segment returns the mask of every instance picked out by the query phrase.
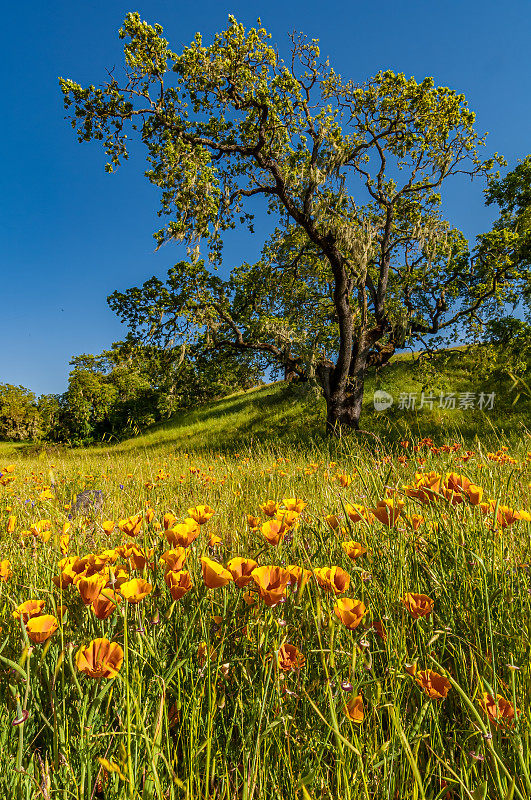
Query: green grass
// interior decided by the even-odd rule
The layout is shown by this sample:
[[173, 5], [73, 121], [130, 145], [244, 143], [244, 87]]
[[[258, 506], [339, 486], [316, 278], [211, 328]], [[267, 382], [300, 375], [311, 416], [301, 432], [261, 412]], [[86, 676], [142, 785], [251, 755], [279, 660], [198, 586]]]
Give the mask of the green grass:
[[[10, 561], [0, 586], [0, 797], [126, 800], [292, 800], [510, 799], [531, 797], [530, 523], [523, 519], [501, 528], [501, 506], [531, 511], [531, 448], [526, 405], [513, 405], [508, 382], [491, 417], [468, 414], [373, 412], [372, 390], [419, 391], [421, 376], [401, 357], [368, 386], [362, 434], [327, 442], [322, 433], [322, 400], [302, 394], [301, 387], [276, 384], [241, 393], [179, 416], [125, 443], [74, 450], [2, 446], [0, 454], [0, 562]], [[349, 631], [335, 615], [336, 596], [311, 578], [303, 590], [286, 589], [286, 602], [270, 608], [259, 598], [255, 581], [243, 590], [230, 583], [215, 590], [204, 585], [200, 558], [205, 556], [226, 565], [234, 556], [253, 558], [259, 565], [298, 566], [308, 570], [336, 566], [348, 573], [350, 585], [342, 595], [364, 602], [368, 612], [358, 627]], [[133, 578], [148, 580], [153, 590], [138, 604], [123, 602], [108, 619], [99, 621], [74, 585], [59, 587], [52, 580], [61, 573], [61, 533], [76, 495], [85, 488], [104, 491], [102, 512], [74, 517], [63, 547], [71, 558], [89, 558], [74, 568], [103, 574], [112, 583], [111, 550]], [[208, 504], [216, 512], [188, 548], [184, 569], [191, 574], [192, 590], [173, 602], [159, 557], [171, 547], [164, 530], [164, 515], [172, 512], [180, 523], [198, 504]], [[418, 473], [464, 473], [493, 503], [483, 511], [466, 498], [456, 505], [442, 495], [425, 504], [407, 494]], [[114, 680], [88, 678], [77, 668], [76, 653], [100, 636], [122, 647], [124, 661]], [[297, 525], [274, 546], [263, 537], [261, 503], [301, 497], [307, 504]], [[25, 626], [11, 616], [15, 606], [31, 598], [45, 601], [44, 614], [67, 608], [57, 630], [46, 643], [30, 643]], [[346, 511], [350, 502], [373, 508], [390, 493], [404, 502], [402, 514], [391, 528], [377, 520], [352, 522]], [[479, 391], [479, 382], [472, 383], [473, 365], [448, 354], [437, 379], [443, 391]], [[451, 684], [446, 699], [429, 699], [405, 667], [412, 664], [443, 674]], [[483, 692], [500, 695], [519, 709], [515, 722], [497, 727], [480, 708]], [[101, 523], [144, 513], [148, 507], [154, 511], [133, 540], [116, 529], [107, 537]], [[401, 601], [406, 592], [424, 593], [435, 602], [430, 616], [414, 620]], [[296, 646], [305, 659], [302, 668], [284, 672], [279, 653], [284, 642]], [[365, 718], [357, 724], [346, 715], [346, 704], [362, 694]], [[340, 545], [345, 538], [362, 543], [368, 552], [351, 561]], [[130, 561], [126, 547], [134, 542], [155, 568]], [[432, 436], [443, 449], [416, 445], [420, 434]], [[325, 519], [336, 514], [345, 532], [334, 532]], [[33, 527], [40, 520], [50, 520], [49, 538]], [[379, 619], [386, 629], [385, 642], [372, 625]], [[248, 514], [261, 519], [254, 531], [248, 526]], [[257, 602], [248, 606], [243, 596], [247, 590]], [[507, 445], [507, 455], [488, 453]]]

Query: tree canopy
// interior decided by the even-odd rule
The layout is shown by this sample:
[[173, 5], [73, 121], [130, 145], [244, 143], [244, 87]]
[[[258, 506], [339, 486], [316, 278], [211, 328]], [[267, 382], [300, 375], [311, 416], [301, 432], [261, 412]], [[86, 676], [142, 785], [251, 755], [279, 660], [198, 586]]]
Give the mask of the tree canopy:
[[[302, 376], [318, 378], [327, 402], [327, 428], [359, 425], [366, 370], [384, 365], [399, 347], [454, 328], [486, 308], [494, 315], [521, 292], [525, 278], [514, 257], [519, 233], [503, 225], [479, 237], [474, 248], [441, 215], [442, 185], [452, 176], [489, 176], [500, 157], [480, 158], [486, 139], [475, 131], [475, 118], [462, 95], [427, 78], [419, 81], [386, 70], [361, 83], [343, 79], [320, 54], [317, 40], [291, 35], [289, 56], [283, 61], [264, 27], [246, 29], [231, 16], [228, 27], [206, 45], [199, 33], [179, 55], [170, 50], [160, 25], [150, 26], [135, 12], [127, 16], [119, 36], [124, 40], [125, 72], [120, 80], [113, 72], [102, 86], [82, 87], [70, 79], [61, 79], [65, 104], [80, 141], [101, 140], [108, 157], [107, 169], [112, 172], [129, 154], [130, 141], [140, 140], [147, 149], [147, 178], [160, 189], [162, 227], [154, 234], [158, 246], [171, 241], [186, 242], [189, 257], [172, 268], [165, 283], [154, 277], [141, 287], [111, 295], [110, 304], [137, 334], [181, 344], [200, 340], [211, 348], [258, 352], [262, 357]], [[241, 224], [253, 229], [253, 206], [259, 198], [275, 223], [258, 264], [236, 264], [226, 279], [216, 269], [223, 261], [224, 232]]]

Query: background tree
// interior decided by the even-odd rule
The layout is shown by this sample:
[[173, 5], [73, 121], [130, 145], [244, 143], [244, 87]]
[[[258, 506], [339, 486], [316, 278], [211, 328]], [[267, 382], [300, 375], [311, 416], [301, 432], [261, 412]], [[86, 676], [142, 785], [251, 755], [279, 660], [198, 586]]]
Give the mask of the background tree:
[[[406, 341], [452, 329], [487, 303], [499, 310], [514, 280], [511, 231], [495, 231], [481, 240], [471, 257], [463, 236], [447, 224], [440, 214], [441, 186], [450, 175], [489, 175], [494, 160], [480, 161], [478, 150], [485, 142], [474, 130], [474, 117], [463, 96], [426, 78], [421, 83], [386, 70], [362, 85], [343, 80], [319, 54], [318, 42], [293, 34], [289, 62], [281, 61], [264, 28], [246, 30], [235, 19], [205, 47], [200, 34], [178, 55], [170, 50], [160, 25], [150, 26], [136, 13], [127, 15], [119, 36], [125, 40], [125, 76], [121, 82], [112, 74], [104, 86], [83, 88], [70, 79], [60, 79], [66, 106], [80, 141], [100, 140], [109, 158], [109, 172], [128, 156], [128, 135], [139, 136], [147, 150], [149, 180], [161, 190], [161, 214], [168, 222], [154, 235], [159, 246], [168, 241], [186, 241], [192, 263], [175, 267], [169, 288], [154, 281], [111, 301], [118, 312], [121, 299], [131, 301], [123, 313], [133, 325], [146, 323], [139, 315], [149, 295], [174, 317], [174, 338], [203, 335], [243, 350], [252, 348], [303, 375], [307, 372], [307, 353], [285, 345], [279, 331], [289, 327], [289, 281], [296, 291], [317, 290], [323, 302], [308, 328], [316, 331], [327, 302], [328, 351], [320, 340], [310, 361], [326, 397], [328, 430], [359, 424], [366, 370], [383, 365]], [[280, 228], [273, 244], [275, 275], [265, 286], [278, 298], [277, 287], [285, 287], [278, 308], [260, 316], [253, 308], [253, 286], [244, 291], [246, 266], [226, 282], [198, 261], [201, 246], [207, 246], [211, 265], [221, 262], [223, 233], [239, 223], [254, 224], [249, 199], [261, 198]], [[304, 274], [282, 257], [282, 246], [292, 238], [297, 243]], [[168, 293], [177, 301], [171, 312]]]
[[99, 355], [84, 354], [74, 357], [70, 363], [72, 367], [66, 392], [59, 399], [59, 409], [54, 415], [54, 425], [48, 429], [48, 438], [77, 444], [112, 439], [121, 439], [138, 433], [150, 425], [166, 419], [175, 412], [256, 384], [260, 380], [261, 372], [253, 363], [253, 356], [246, 358], [232, 352], [224, 360], [217, 356], [214, 363], [211, 352], [201, 350], [198, 346], [185, 350], [181, 348], [160, 348], [153, 344], [144, 346], [130, 339], [116, 344]]
[[37, 405], [34, 393], [22, 386], [16, 386], [8, 384], [0, 384], [0, 438], [9, 440], [18, 441], [41, 438], [42, 432], [42, 422]]

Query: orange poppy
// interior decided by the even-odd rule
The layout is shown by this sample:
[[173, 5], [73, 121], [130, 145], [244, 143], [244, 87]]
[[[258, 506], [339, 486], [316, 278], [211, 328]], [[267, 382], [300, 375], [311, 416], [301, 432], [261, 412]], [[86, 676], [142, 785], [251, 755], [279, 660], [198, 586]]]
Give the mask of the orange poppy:
[[169, 550], [162, 554], [161, 559], [165, 564], [165, 569], [177, 572], [181, 570], [187, 557], [187, 550], [183, 547], [177, 547], [177, 548]]
[[106, 520], [102, 522], [102, 528], [106, 535], [110, 535], [114, 532], [115, 524], [113, 520]]
[[428, 616], [432, 613], [434, 605], [434, 600], [423, 594], [406, 593], [402, 601], [403, 604], [414, 619]]
[[125, 519], [123, 519], [118, 522], [118, 528], [129, 536], [133, 537], [137, 536], [140, 532], [142, 523], [142, 514], [138, 514]]
[[91, 604], [100, 594], [107, 582], [107, 576], [97, 572], [90, 576], [82, 575], [76, 576], [74, 582], [84, 604], [87, 605]]
[[345, 711], [346, 716], [353, 722], [357, 724], [362, 724], [364, 717], [364, 711], [363, 698], [361, 694], [354, 697], [346, 704]]
[[208, 588], [220, 588], [226, 585], [233, 580], [232, 574], [219, 563], [206, 557], [202, 557], [201, 560], [203, 579], [205, 584]]
[[340, 522], [337, 516], [335, 515], [328, 515], [324, 517], [326, 522], [332, 530], [338, 530], [340, 526]]
[[130, 603], [134, 604], [138, 603], [151, 593], [153, 587], [150, 583], [142, 579], [135, 578], [125, 582], [120, 585], [120, 592], [125, 599]]
[[437, 500], [440, 493], [441, 475], [432, 471], [427, 473], [415, 473], [416, 483], [413, 487], [408, 486], [404, 487], [404, 491], [407, 497], [414, 498], [425, 504]]
[[302, 590], [312, 575], [312, 571], [296, 565], [288, 565], [287, 569], [290, 575], [290, 583], [293, 588], [297, 590]]
[[291, 577], [289, 571], [277, 566], [262, 566], [253, 570], [252, 575], [253, 580], [257, 586], [259, 594], [268, 607], [272, 607], [285, 600], [285, 593], [286, 587]]
[[280, 648], [278, 652], [278, 661], [280, 669], [285, 672], [302, 669], [305, 663], [305, 658], [298, 648], [291, 644], [284, 643]]
[[168, 570], [165, 574], [165, 581], [170, 591], [173, 600], [180, 600], [192, 587], [191, 577], [189, 572], [185, 571], [178, 571]]
[[261, 525], [262, 534], [268, 543], [275, 546], [281, 541], [285, 534], [290, 529], [283, 522], [275, 519], [270, 519]]
[[340, 567], [334, 566], [330, 568], [318, 568], [314, 569], [314, 574], [320, 586], [327, 591], [332, 591], [336, 594], [341, 594], [349, 589], [350, 581], [350, 575]]
[[88, 646], [79, 650], [76, 656], [76, 665], [79, 671], [90, 677], [97, 679], [105, 678], [109, 679], [115, 677], [120, 670], [123, 662], [123, 651], [120, 645], [105, 638], [98, 638], [91, 641]]
[[490, 722], [496, 727], [503, 725], [512, 725], [519, 713], [512, 703], [497, 693], [496, 700], [491, 694], [484, 692], [479, 704], [482, 709], [486, 714]]
[[177, 518], [170, 512], [169, 512], [164, 515], [163, 520], [163, 524], [165, 532], [166, 531], [173, 527], [176, 522], [177, 522]]
[[153, 557], [154, 549], [152, 548], [145, 551], [133, 544], [132, 545], [129, 552], [130, 565], [132, 569], [142, 570], [147, 566], [151, 566], [151, 560]]
[[308, 504], [303, 500], [298, 498], [284, 498], [282, 501], [285, 508], [289, 511], [295, 512], [298, 514], [300, 514]]
[[10, 562], [8, 559], [0, 561], [0, 581], [6, 581], [13, 575], [11, 568]]
[[53, 634], [59, 627], [57, 619], [52, 615], [42, 615], [40, 616], [32, 616], [26, 623], [26, 629], [28, 636], [33, 643], [42, 643], [52, 636]]
[[279, 508], [279, 504], [272, 500], [268, 500], [265, 504], [260, 505], [260, 508], [266, 516], [274, 517], [277, 512]]
[[7, 526], [7, 533], [10, 534], [14, 532], [16, 526], [17, 518], [17, 517], [12, 515], [8, 517]]
[[237, 557], [230, 560], [227, 564], [227, 568], [232, 575], [235, 584], [238, 588], [242, 588], [249, 584], [252, 580], [252, 571], [258, 566], [257, 562], [252, 559]]
[[336, 615], [345, 626], [350, 630], [354, 630], [358, 627], [366, 613], [367, 609], [362, 601], [349, 598], [339, 598], [334, 607], [334, 611]]
[[355, 523], [359, 522], [363, 520], [366, 522], [371, 522], [375, 519], [372, 513], [362, 505], [356, 504], [351, 504], [346, 503], [345, 506], [345, 510], [351, 522]]
[[120, 596], [112, 589], [106, 587], [92, 603], [92, 609], [96, 617], [101, 620], [107, 619], [115, 611], [117, 606], [120, 601]]
[[206, 505], [199, 505], [193, 508], [188, 509], [188, 513], [193, 520], [199, 525], [203, 525], [216, 513], [210, 506]]
[[193, 518], [188, 518], [181, 524], [177, 524], [166, 531], [166, 537], [169, 543], [173, 547], [187, 547], [200, 535], [200, 526]]
[[404, 503], [403, 501], [396, 497], [394, 498], [388, 498], [378, 501], [376, 508], [371, 509], [372, 514], [383, 524], [389, 527], [393, 527], [400, 516]]
[[261, 521], [260, 518], [252, 516], [253, 515], [247, 515], [247, 523], [250, 529], [254, 531], [255, 530], [257, 530], [260, 525]]
[[17, 619], [21, 618], [24, 624], [32, 617], [41, 615], [45, 604], [45, 600], [30, 599], [17, 606], [12, 613], [13, 618]]
[[415, 673], [415, 681], [430, 699], [444, 699], [447, 695], [451, 685], [447, 678], [431, 670], [422, 670]]
[[367, 553], [367, 549], [360, 543], [353, 541], [346, 541], [341, 543], [342, 548], [347, 556], [352, 560], [354, 560], [364, 554]]

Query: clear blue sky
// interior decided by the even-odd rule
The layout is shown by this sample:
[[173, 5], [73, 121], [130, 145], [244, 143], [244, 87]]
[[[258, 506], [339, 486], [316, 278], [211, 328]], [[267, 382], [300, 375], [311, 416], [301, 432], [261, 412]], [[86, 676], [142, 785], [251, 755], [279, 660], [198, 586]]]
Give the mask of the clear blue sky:
[[[505, 156], [511, 167], [531, 150], [531, 123], [529, 51], [530, 9], [528, 0], [435, 0], [381, 0], [377, 3], [335, 0], [247, 0], [183, 2], [176, 0], [145, 0], [126, 4], [117, 0], [52, 1], [24, 0], [3, 5], [2, 167], [1, 171], [0, 278], [2, 333], [0, 349], [0, 382], [26, 385], [37, 393], [64, 391], [72, 355], [99, 352], [126, 333], [105, 302], [113, 289], [126, 289], [155, 274], [162, 276], [181, 256], [180, 248], [167, 246], [155, 254], [152, 233], [157, 227], [158, 195], [143, 176], [144, 158], [133, 159], [111, 177], [104, 172], [104, 153], [97, 143], [80, 145], [65, 118], [57, 76], [70, 77], [82, 84], [104, 82], [107, 69], [124, 62], [117, 31], [127, 11], [138, 10], [146, 21], [162, 23], [173, 50], [179, 51], [199, 29], [207, 39], [225, 26], [229, 12], [251, 27], [259, 16], [285, 54], [288, 32], [300, 30], [321, 41], [321, 50], [343, 76], [360, 82], [385, 67], [417, 77], [433, 76], [436, 82], [463, 92], [477, 116], [477, 130], [490, 132], [484, 154], [497, 151]], [[489, 227], [494, 213], [483, 205], [482, 184], [463, 181], [452, 184], [446, 206], [447, 216], [471, 238]], [[260, 237], [234, 233], [225, 251], [226, 264], [256, 258], [260, 249]], [[258, 230], [265, 232], [272, 219], [267, 217]]]

